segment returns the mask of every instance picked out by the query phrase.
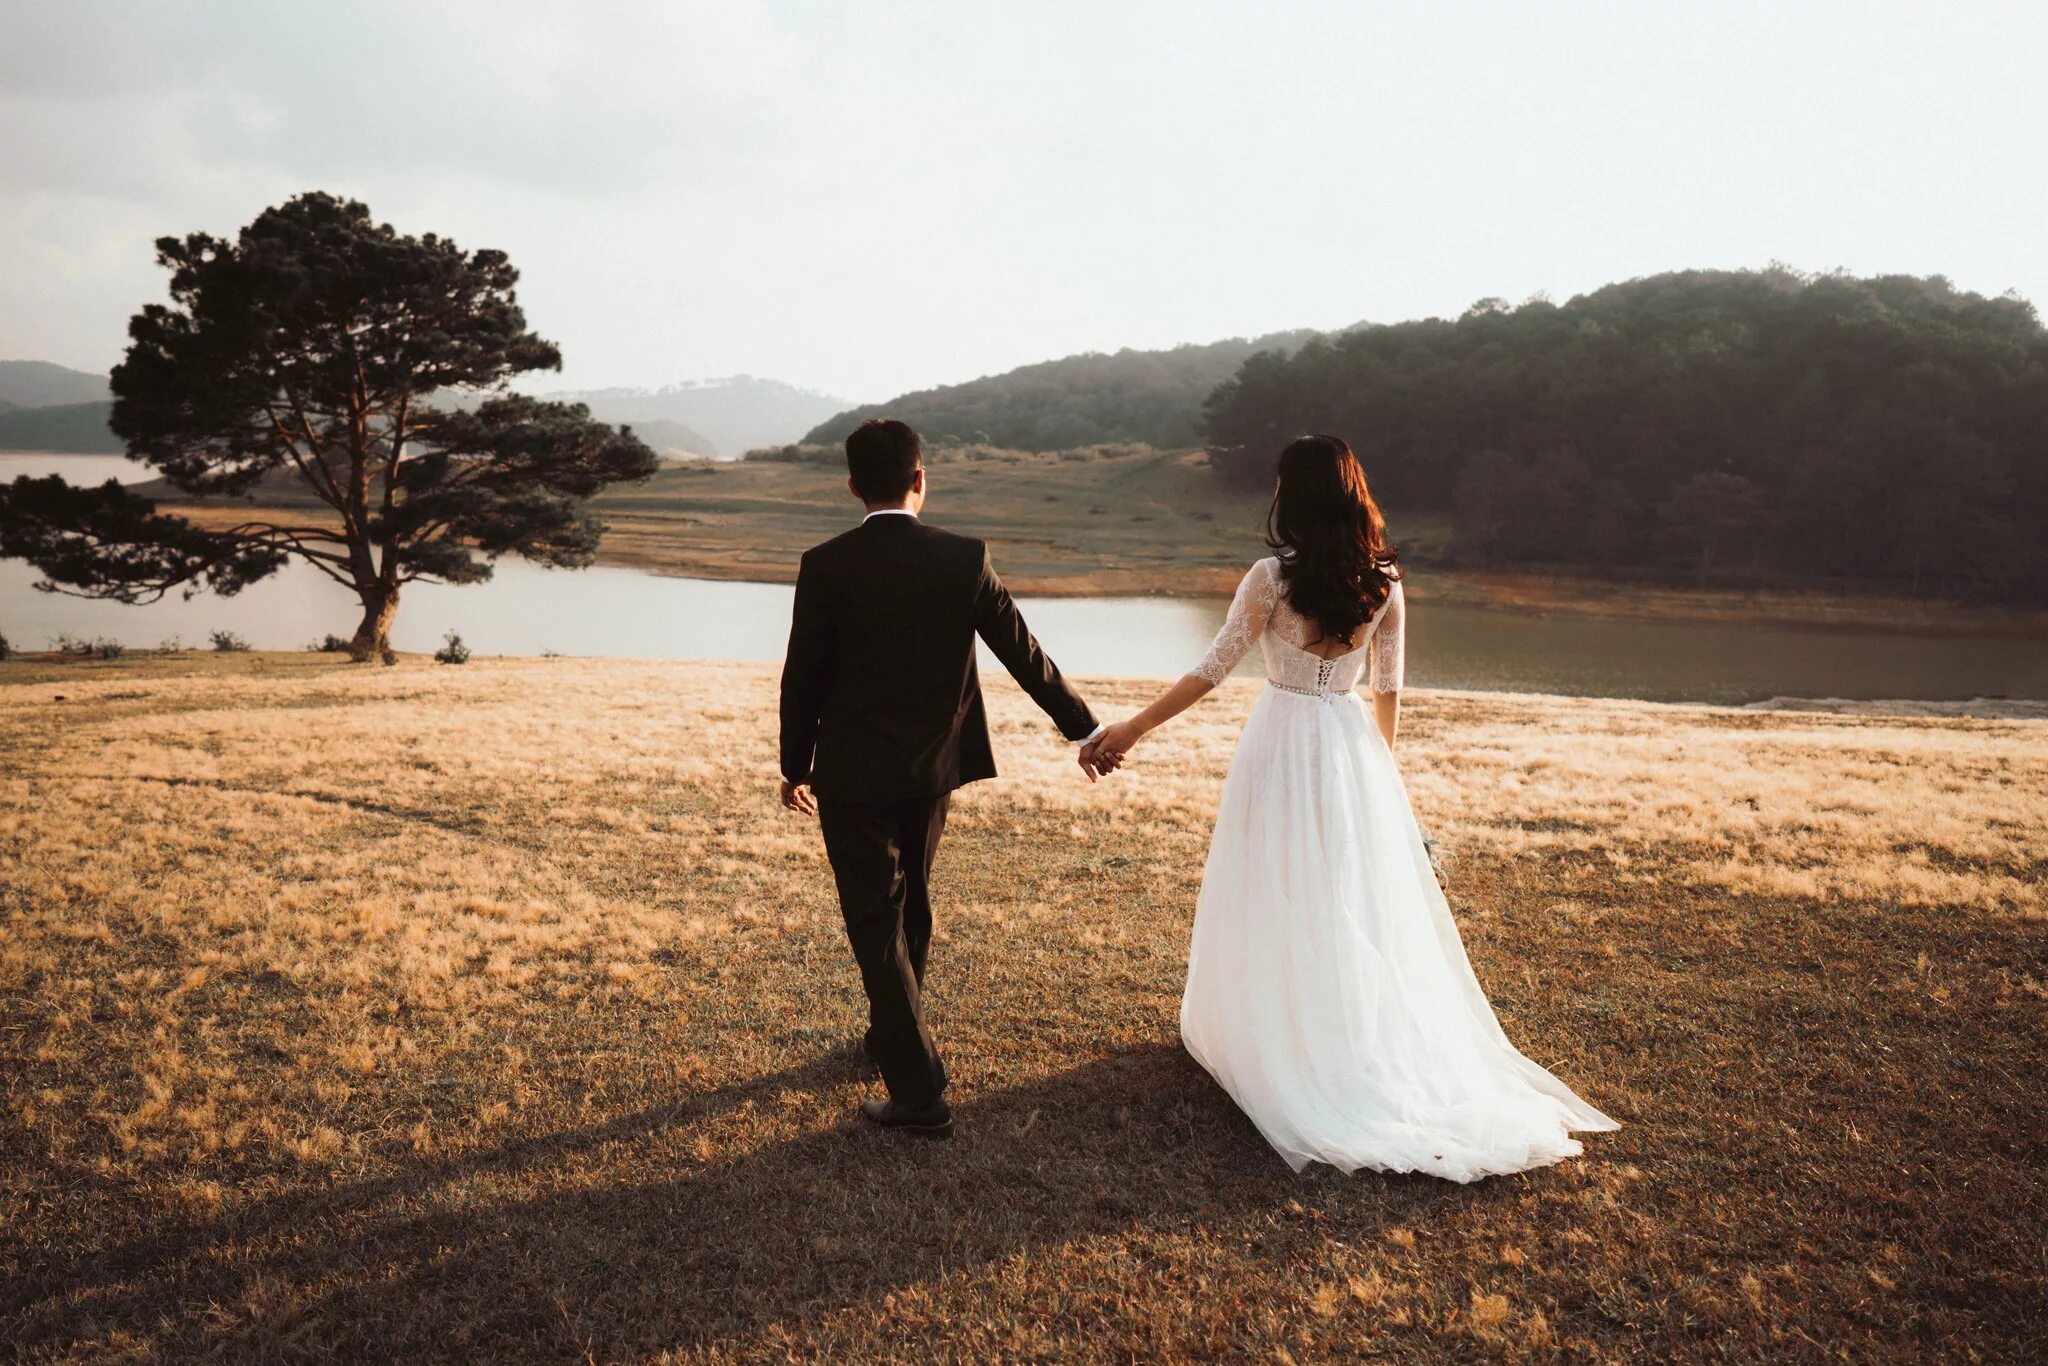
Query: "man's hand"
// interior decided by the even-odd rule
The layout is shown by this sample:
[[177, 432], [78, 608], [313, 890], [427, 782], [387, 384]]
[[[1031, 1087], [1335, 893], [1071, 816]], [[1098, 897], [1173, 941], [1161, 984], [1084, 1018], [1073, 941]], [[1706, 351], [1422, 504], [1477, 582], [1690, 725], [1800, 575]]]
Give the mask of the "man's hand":
[[815, 816], [817, 812], [816, 800], [808, 784], [794, 784], [784, 779], [780, 783], [780, 801], [784, 808], [804, 815]]

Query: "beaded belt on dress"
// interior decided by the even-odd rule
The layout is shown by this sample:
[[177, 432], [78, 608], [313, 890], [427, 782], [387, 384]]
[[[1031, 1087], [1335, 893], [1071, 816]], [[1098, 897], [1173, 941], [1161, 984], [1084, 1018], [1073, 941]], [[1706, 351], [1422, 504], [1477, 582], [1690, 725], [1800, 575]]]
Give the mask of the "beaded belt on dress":
[[1354, 689], [1331, 690], [1327, 689], [1318, 690], [1296, 687], [1267, 678], [1268, 686], [1297, 695], [1330, 700], [1353, 694]]

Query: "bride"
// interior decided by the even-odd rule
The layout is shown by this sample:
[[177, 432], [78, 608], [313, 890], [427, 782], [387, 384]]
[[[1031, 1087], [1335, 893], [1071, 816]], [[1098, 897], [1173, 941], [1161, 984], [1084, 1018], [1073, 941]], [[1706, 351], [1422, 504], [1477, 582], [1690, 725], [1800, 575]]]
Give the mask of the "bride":
[[[1208, 694], [1261, 641], [1268, 684], [1246, 723], [1225, 782], [1196, 913], [1180, 1024], [1185, 1045], [1296, 1171], [1317, 1160], [1348, 1171], [1422, 1172], [1460, 1182], [1547, 1165], [1582, 1151], [1571, 1132], [1619, 1127], [1510, 1044], [1479, 986], [1432, 868], [1393, 757], [1404, 656], [1402, 577], [1358, 460], [1342, 439], [1317, 435], [1298, 438], [1282, 452], [1267, 541], [1279, 554], [1256, 563], [1242, 579], [1224, 625], [1198, 667], [1136, 716], [1106, 728], [1093, 745], [1094, 762], [1109, 769], [1151, 731]], [[1353, 688], [1363, 677], [1370, 683], [1370, 711]]]

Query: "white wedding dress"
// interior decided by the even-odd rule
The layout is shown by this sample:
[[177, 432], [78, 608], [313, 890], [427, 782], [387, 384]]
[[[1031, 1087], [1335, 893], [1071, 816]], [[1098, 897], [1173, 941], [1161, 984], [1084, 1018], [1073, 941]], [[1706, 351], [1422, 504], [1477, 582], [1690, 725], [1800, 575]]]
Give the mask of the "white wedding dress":
[[1392, 754], [1355, 686], [1366, 673], [1373, 691], [1399, 691], [1404, 663], [1404, 603], [1398, 581], [1356, 650], [1327, 661], [1305, 647], [1318, 630], [1288, 605], [1277, 559], [1268, 558], [1246, 573], [1220, 632], [1194, 674], [1219, 684], [1261, 640], [1268, 683], [1246, 723], [1225, 782], [1196, 914], [1180, 1023], [1185, 1045], [1296, 1171], [1316, 1160], [1349, 1171], [1422, 1172], [1460, 1182], [1546, 1165], [1582, 1151], [1570, 1131], [1619, 1127], [1510, 1044], [1487, 1002], [1435, 877]]

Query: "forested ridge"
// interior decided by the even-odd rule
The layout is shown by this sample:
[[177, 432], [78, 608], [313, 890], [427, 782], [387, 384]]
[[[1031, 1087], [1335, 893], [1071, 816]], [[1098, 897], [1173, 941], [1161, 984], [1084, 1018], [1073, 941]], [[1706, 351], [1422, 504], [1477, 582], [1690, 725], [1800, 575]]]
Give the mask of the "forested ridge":
[[75, 453], [120, 453], [125, 447], [106, 425], [111, 406], [107, 377], [40, 361], [0, 359], [0, 451], [41, 451]]
[[836, 443], [869, 417], [888, 416], [910, 422], [934, 443], [984, 445], [1027, 451], [1055, 451], [1111, 443], [1140, 442], [1163, 448], [1194, 446], [1201, 442], [1201, 402], [1251, 355], [1296, 347], [1319, 333], [1301, 330], [1151, 351], [1124, 349], [1112, 354], [1087, 353], [1031, 365], [969, 382], [905, 394], [889, 401], [847, 410], [812, 429], [802, 440], [807, 444]]
[[1309, 340], [1291, 353], [1254, 355], [1205, 402], [1205, 433], [1220, 474], [1243, 483], [1268, 480], [1279, 445], [1301, 431], [1333, 431], [1354, 443], [1382, 500], [1393, 508], [1450, 512], [1460, 561], [1675, 573], [1707, 583], [1832, 583], [2010, 599], [2048, 600], [2048, 334], [2026, 300], [1960, 292], [1944, 278], [1810, 276], [1777, 267], [1757, 272], [1677, 272], [1613, 285], [1563, 303], [1482, 301], [1459, 318], [1367, 327]]
[[42, 451], [87, 454], [120, 454], [126, 447], [107, 425], [112, 406], [110, 399], [97, 401], [10, 408], [0, 412], [0, 451]]

